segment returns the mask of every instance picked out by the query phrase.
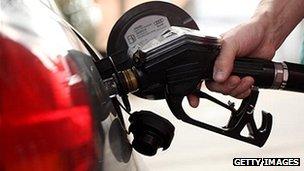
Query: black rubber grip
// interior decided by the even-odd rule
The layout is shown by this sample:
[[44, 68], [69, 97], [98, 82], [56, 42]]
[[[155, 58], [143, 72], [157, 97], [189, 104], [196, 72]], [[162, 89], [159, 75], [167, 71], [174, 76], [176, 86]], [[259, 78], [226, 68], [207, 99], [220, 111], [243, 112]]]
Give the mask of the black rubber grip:
[[[269, 60], [268, 60], [253, 58], [237, 58], [235, 61], [233, 70], [232, 75], [236, 75], [242, 77], [248, 76], [252, 76], [253, 77], [255, 81], [254, 85], [260, 88], [272, 88], [273, 82], [274, 82], [275, 70], [274, 63], [276, 63]], [[291, 63], [287, 62], [284, 62], [287, 66], [286, 76], [288, 77], [287, 82], [284, 88], [283, 89], [285, 90], [299, 92], [304, 92], [304, 65]]]
[[270, 61], [271, 60], [266, 60], [255, 58], [237, 58], [234, 63], [234, 68], [232, 74], [232, 75], [236, 75], [242, 77], [248, 76], [252, 76], [253, 77], [255, 81], [254, 85], [260, 88], [271, 88], [274, 80], [275, 70], [274, 66], [274, 62]]
[[291, 63], [287, 62], [284, 63], [287, 65], [288, 73], [288, 80], [286, 85], [284, 89], [287, 90], [299, 92], [304, 92], [304, 65]]

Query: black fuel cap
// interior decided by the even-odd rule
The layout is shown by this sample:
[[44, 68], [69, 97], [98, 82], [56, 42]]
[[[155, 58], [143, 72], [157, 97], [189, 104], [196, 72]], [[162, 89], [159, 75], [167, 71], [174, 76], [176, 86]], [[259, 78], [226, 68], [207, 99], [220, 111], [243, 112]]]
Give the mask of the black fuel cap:
[[165, 151], [170, 145], [174, 136], [174, 132], [175, 128], [168, 120], [155, 114], [155, 113], [148, 111], [138, 111], [140, 112], [135, 112], [131, 115], [129, 119], [130, 123], [129, 131], [133, 133], [134, 139], [132, 143], [133, 148], [140, 153], [148, 156], [152, 156], [156, 154], [159, 148], [163, 148]]

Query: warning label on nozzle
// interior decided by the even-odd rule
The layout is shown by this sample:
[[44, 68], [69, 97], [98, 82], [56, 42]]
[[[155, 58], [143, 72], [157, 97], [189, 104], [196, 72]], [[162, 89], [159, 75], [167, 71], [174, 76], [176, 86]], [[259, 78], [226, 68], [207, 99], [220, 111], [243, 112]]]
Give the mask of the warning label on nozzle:
[[165, 16], [157, 15], [149, 15], [151, 16], [147, 16], [140, 19], [134, 23], [132, 25], [127, 31], [124, 37], [129, 47], [133, 47], [137, 45], [142, 46], [154, 38], [162, 33], [162, 32], [170, 27], [170, 24], [168, 20]]

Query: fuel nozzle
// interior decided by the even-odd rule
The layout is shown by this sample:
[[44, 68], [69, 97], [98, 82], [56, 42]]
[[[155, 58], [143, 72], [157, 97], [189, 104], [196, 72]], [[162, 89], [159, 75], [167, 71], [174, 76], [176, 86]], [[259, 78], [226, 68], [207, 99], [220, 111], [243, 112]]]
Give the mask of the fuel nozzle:
[[131, 92], [135, 92], [138, 90], [139, 86], [139, 77], [137, 73], [136, 69], [132, 68], [133, 69], [125, 69], [127, 70], [120, 71], [108, 78], [103, 80], [103, 83], [111, 97], [115, 96], [116, 95], [123, 95]]
[[139, 86], [139, 77], [135, 68], [130, 69], [124, 70], [119, 73], [120, 79], [122, 80], [124, 88], [129, 92], [134, 92], [138, 90]]
[[122, 69], [120, 67], [118, 71], [117, 65], [118, 67], [120, 65], [115, 64], [110, 56], [109, 57], [103, 58], [100, 60], [95, 62], [95, 63], [100, 74], [102, 79], [102, 83], [105, 88], [109, 94], [110, 97], [114, 97], [114, 96], [118, 95], [121, 97], [125, 107], [126, 111], [130, 111], [131, 109], [127, 94], [131, 92], [136, 92], [139, 88], [139, 76], [138, 72], [134, 67], [130, 68]]

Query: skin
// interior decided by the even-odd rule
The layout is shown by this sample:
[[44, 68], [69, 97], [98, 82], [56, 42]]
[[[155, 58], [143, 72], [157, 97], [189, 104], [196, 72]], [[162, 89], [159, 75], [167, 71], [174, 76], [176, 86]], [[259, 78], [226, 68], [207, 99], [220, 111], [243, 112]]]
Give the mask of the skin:
[[[217, 58], [214, 67], [213, 77], [214, 81], [206, 83], [207, 88], [212, 91], [219, 92], [225, 95], [230, 95], [236, 98], [242, 99], [248, 96], [251, 92], [251, 88], [254, 84], [254, 79], [251, 77], [247, 77], [241, 78], [237, 76], [231, 75], [235, 58], [244, 57], [250, 57], [261, 58], [271, 60], [277, 50], [289, 34], [304, 17], [304, 0], [262, 0], [258, 6], [253, 16], [246, 22], [235, 27], [221, 35], [222, 39], [222, 49], [220, 54]], [[193, 95], [189, 95], [188, 98], [189, 104], [193, 107], [197, 107], [199, 104], [199, 99]]]

